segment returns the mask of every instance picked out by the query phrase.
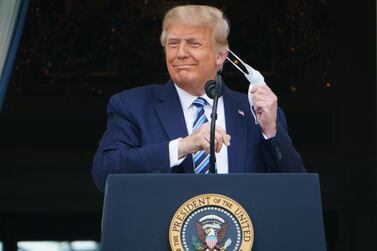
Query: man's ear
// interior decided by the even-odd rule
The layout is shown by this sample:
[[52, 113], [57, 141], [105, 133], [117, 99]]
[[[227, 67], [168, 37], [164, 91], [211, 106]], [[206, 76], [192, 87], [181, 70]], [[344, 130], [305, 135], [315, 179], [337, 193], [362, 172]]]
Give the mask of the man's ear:
[[216, 63], [217, 64], [215, 65], [222, 66], [225, 61], [228, 54], [228, 51], [225, 49], [221, 49], [221, 51], [220, 49], [218, 53], [217, 51]]

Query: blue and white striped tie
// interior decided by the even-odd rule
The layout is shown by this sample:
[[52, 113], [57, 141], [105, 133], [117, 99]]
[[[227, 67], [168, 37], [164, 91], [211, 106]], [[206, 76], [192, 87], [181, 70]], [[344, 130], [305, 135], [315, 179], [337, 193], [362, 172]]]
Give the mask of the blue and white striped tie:
[[[204, 150], [201, 150], [193, 154], [194, 164], [194, 169], [196, 174], [205, 174], [209, 173], [209, 155], [206, 154]], [[197, 111], [196, 116], [193, 125], [193, 131], [208, 121], [206, 115], [205, 117], [204, 105], [208, 103], [207, 102], [204, 98], [200, 97], [199, 97], [192, 103], [197, 107]]]

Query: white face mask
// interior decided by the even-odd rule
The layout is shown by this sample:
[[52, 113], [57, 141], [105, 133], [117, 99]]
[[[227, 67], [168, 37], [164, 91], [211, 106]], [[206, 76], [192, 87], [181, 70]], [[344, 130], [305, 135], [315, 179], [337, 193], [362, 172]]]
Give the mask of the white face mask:
[[243, 61], [234, 53], [228, 48], [227, 49], [231, 54], [233, 56], [244, 66], [247, 72], [245, 72], [235, 63], [227, 57], [227, 60], [233, 64], [239, 71], [241, 71], [249, 82], [248, 99], [250, 104], [250, 108], [253, 115], [254, 116], [255, 124], [258, 124], [258, 120], [255, 114], [253, 107], [253, 99], [251, 94], [250, 93], [250, 89], [255, 86], [258, 85], [266, 85], [264, 78], [259, 71], [256, 70]]

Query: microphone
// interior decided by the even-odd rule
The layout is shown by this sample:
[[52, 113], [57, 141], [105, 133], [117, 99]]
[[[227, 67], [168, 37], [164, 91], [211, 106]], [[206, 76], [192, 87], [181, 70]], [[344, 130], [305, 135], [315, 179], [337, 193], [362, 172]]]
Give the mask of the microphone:
[[222, 95], [222, 90], [221, 86], [222, 80], [221, 76], [218, 73], [216, 76], [216, 80], [210, 80], [206, 82], [205, 87], [205, 91], [208, 97], [212, 99], [214, 99], [216, 95], [217, 91], [219, 92], [218, 97], [221, 97]]
[[216, 76], [216, 80], [210, 80], [206, 82], [205, 87], [205, 91], [208, 97], [214, 100], [213, 102], [211, 118], [210, 133], [210, 168], [209, 170], [211, 174], [215, 174], [216, 173], [216, 169], [215, 144], [215, 123], [217, 119], [217, 110], [218, 100], [222, 95], [222, 79], [221, 77], [218, 73]]

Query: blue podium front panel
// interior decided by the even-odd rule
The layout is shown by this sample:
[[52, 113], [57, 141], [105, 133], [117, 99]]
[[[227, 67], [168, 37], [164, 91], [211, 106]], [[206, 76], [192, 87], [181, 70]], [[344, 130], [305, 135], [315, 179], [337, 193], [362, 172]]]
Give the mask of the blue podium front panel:
[[[318, 174], [237, 174], [215, 175], [175, 174], [137, 174], [125, 175], [110, 175], [107, 182], [105, 196], [102, 227], [101, 251], [144, 250], [171, 250], [169, 243], [169, 227], [174, 215], [183, 204], [192, 198], [204, 194], [218, 194], [229, 197], [241, 205], [247, 212], [251, 219], [254, 232], [252, 251], [325, 251], [325, 245]], [[192, 242], [187, 245], [188, 250], [198, 250]], [[225, 250], [237, 250], [234, 242]]]

